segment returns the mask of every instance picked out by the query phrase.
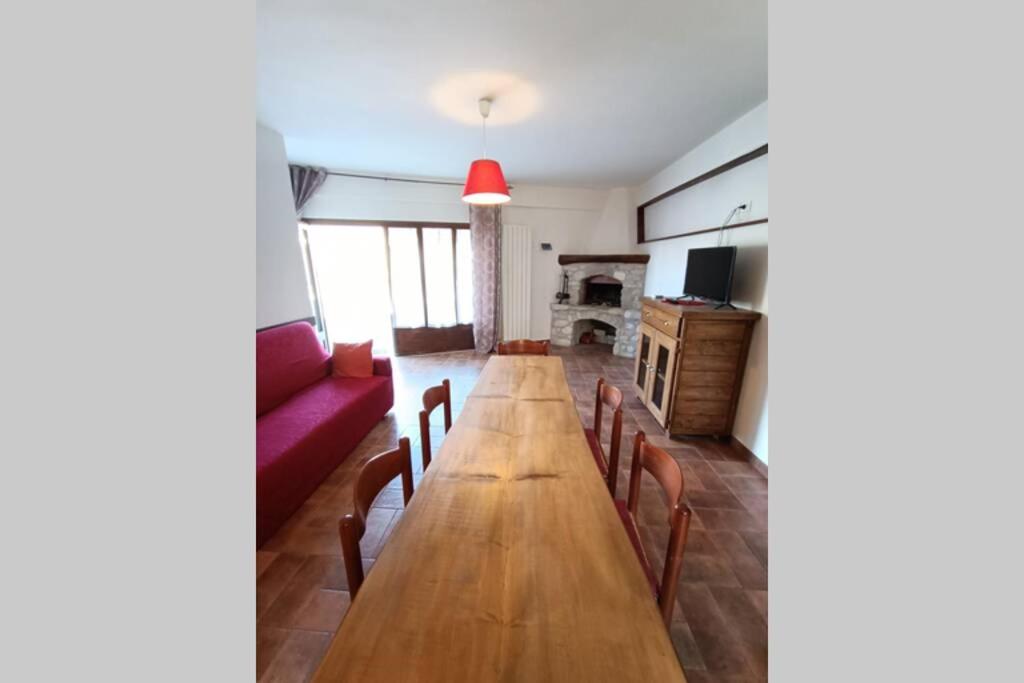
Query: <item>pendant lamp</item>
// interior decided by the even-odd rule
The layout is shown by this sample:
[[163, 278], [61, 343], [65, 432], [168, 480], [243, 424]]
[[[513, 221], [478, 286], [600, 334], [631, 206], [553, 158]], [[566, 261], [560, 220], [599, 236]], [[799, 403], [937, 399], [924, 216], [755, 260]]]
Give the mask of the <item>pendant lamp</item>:
[[485, 98], [478, 101], [483, 124], [484, 158], [474, 160], [471, 164], [467, 177], [462, 197], [463, 201], [470, 204], [487, 205], [503, 204], [511, 200], [500, 164], [495, 160], [486, 158], [486, 120], [490, 111], [491, 99]]

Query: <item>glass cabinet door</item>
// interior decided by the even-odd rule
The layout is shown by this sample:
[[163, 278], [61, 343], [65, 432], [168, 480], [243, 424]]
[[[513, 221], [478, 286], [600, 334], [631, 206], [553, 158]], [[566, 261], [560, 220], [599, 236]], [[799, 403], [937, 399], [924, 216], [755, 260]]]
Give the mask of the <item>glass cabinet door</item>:
[[650, 399], [647, 406], [664, 427], [668, 418], [674, 384], [674, 366], [676, 353], [679, 341], [660, 332], [655, 332], [653, 342], [650, 363], [652, 369], [650, 381]]
[[649, 383], [648, 379], [651, 365], [651, 351], [654, 344], [654, 336], [656, 332], [646, 324], [641, 324], [639, 328], [639, 337], [634, 377], [634, 389], [640, 399], [646, 403], [648, 399]]

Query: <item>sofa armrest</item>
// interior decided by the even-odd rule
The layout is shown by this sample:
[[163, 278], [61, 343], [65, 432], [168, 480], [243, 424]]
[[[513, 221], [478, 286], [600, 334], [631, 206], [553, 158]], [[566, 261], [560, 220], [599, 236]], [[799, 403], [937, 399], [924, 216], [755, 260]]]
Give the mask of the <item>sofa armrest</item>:
[[376, 376], [392, 376], [391, 358], [384, 356], [375, 356], [373, 359], [373, 374]]

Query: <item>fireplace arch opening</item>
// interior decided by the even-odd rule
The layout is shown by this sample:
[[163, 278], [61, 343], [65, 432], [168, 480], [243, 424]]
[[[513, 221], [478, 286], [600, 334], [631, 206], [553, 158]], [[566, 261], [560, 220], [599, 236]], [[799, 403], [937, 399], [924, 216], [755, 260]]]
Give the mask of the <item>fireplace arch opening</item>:
[[615, 345], [618, 331], [615, 325], [597, 319], [583, 319], [574, 322], [572, 334], [573, 345], [580, 344], [603, 344], [611, 346]]

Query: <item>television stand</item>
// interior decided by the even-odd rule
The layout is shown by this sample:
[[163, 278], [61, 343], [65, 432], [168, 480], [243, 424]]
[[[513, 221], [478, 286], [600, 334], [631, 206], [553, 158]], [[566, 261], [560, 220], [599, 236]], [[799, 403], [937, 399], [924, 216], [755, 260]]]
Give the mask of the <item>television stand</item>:
[[729, 302], [723, 302], [716, 306], [714, 310], [718, 310], [727, 307], [732, 310], [739, 310]]

